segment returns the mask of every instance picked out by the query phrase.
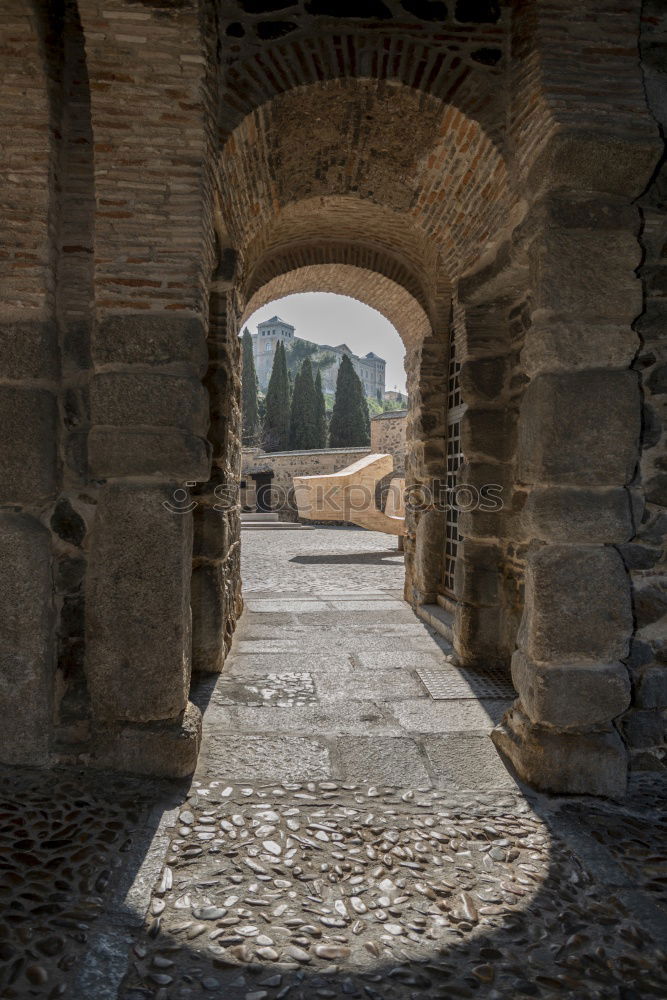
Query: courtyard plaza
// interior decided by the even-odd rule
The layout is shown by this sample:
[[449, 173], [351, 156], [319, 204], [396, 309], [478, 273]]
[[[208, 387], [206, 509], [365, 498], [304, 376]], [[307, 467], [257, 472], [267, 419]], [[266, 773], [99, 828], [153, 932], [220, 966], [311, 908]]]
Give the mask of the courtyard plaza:
[[635, 772], [623, 804], [601, 799], [541, 796], [518, 783], [495, 751], [488, 734], [515, 696], [508, 678], [497, 672], [460, 670], [446, 641], [416, 617], [402, 599], [403, 559], [392, 537], [350, 528], [316, 528], [308, 531], [243, 531], [244, 611], [222, 674], [196, 676], [192, 696], [204, 714], [203, 746], [195, 775], [183, 783], [107, 776], [81, 771], [7, 771], [2, 778], [0, 996], [125, 1000], [181, 1000], [207, 996], [230, 1000], [268, 1000], [355, 997], [377, 1000], [555, 997], [632, 1000], [667, 996], [667, 845], [663, 777]]

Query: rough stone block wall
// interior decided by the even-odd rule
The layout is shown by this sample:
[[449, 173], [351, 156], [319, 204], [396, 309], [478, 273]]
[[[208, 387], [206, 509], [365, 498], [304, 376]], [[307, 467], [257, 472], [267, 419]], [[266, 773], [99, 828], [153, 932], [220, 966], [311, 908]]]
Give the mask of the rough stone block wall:
[[[663, 768], [667, 766], [667, 498], [667, 272], [667, 149], [640, 201], [643, 226], [640, 239], [645, 256], [639, 272], [643, 280], [645, 293], [644, 308], [634, 325], [640, 344], [633, 366], [641, 380], [643, 400], [642, 417], [642, 451], [634, 482], [633, 529], [626, 544], [618, 548], [633, 584], [633, 609], [636, 629], [628, 661], [633, 696], [631, 708], [625, 713], [620, 723], [621, 731], [631, 751], [631, 764], [637, 768]], [[643, 5], [640, 49], [648, 105], [660, 128], [663, 141], [667, 135], [667, 12], [661, 2], [647, 0]]]
[[210, 424], [208, 435], [213, 457], [210, 480], [193, 490], [194, 512], [194, 560], [192, 582], [193, 643], [192, 647], [193, 671], [221, 671], [231, 643], [236, 621], [242, 609], [240, 559], [240, 515], [239, 474], [241, 463], [240, 373], [241, 369], [240, 344], [234, 316], [229, 314], [227, 293], [213, 293], [211, 299], [208, 343], [209, 365], [205, 381], [210, 409]]
[[[0, 317], [0, 404], [6, 431], [0, 451], [4, 529], [7, 601], [24, 593], [23, 619], [5, 615], [0, 654], [15, 684], [3, 686], [3, 700], [18, 721], [4, 745], [7, 758], [17, 762], [80, 761], [153, 773], [187, 773], [193, 767], [198, 744], [198, 715], [187, 700], [191, 663], [191, 593], [197, 629], [203, 617], [199, 568], [218, 574], [217, 662], [223, 658], [240, 606], [238, 507], [227, 491], [213, 528], [197, 531], [193, 577], [193, 514], [180, 496], [186, 483], [209, 480], [213, 455], [214, 473], [205, 498], [192, 505], [201, 514], [216, 485], [236, 481], [238, 466], [238, 357], [226, 345], [227, 313], [212, 306], [209, 329], [209, 290], [214, 261], [216, 30], [210, 5], [132, 5], [122, 0], [59, 0], [28, 5], [12, 1], [2, 10], [3, 82], [0, 122], [9, 141], [7, 183], [3, 185], [3, 302]], [[197, 668], [217, 669], [198, 648], [193, 659]], [[166, 589], [159, 579], [181, 582]]]
[[401, 476], [405, 475], [407, 411], [397, 411], [377, 415], [371, 419], [371, 440], [370, 449], [372, 453], [384, 453], [392, 455], [394, 462], [394, 473]]
[[[3, 184], [1, 269], [3, 302], [0, 314], [0, 402], [5, 428], [0, 446], [1, 502], [12, 511], [4, 536], [8, 606], [1, 614], [7, 624], [3, 646], [6, 665], [22, 663], [26, 676], [4, 687], [4, 711], [23, 723], [8, 733], [4, 752], [15, 762], [46, 763], [54, 748], [53, 722], [80, 740], [87, 736], [86, 717], [89, 713], [84, 672], [83, 576], [86, 524], [95, 507], [86, 479], [87, 381], [92, 289], [92, 154], [87, 77], [81, 27], [74, 3], [28, 5], [10, 2], [2, 10], [3, 84], [0, 111], [7, 170]], [[14, 630], [19, 624], [11, 607], [24, 588], [26, 571], [34, 579], [25, 597], [22, 641]], [[39, 593], [44, 606], [40, 612], [34, 602]], [[26, 641], [32, 653], [20, 652]], [[12, 705], [18, 695], [23, 705]]]
[[[459, 535], [453, 588], [456, 647], [463, 662], [492, 663], [506, 667], [516, 644], [516, 637], [524, 606], [524, 581], [526, 546], [517, 523], [525, 498], [515, 490], [518, 411], [527, 381], [521, 361], [530, 322], [524, 271], [516, 261], [510, 265], [503, 251], [488, 267], [459, 283], [452, 313], [452, 332], [461, 366], [459, 377], [461, 396], [466, 408], [460, 423], [462, 462], [457, 477], [459, 488], [469, 487], [474, 501], [466, 510], [466, 492], [457, 518]], [[491, 505], [484, 500], [490, 488], [499, 502]]]
[[[430, 492], [442, 481], [446, 451], [446, 406], [449, 327], [442, 316], [439, 328], [424, 338], [421, 344], [407, 352], [405, 361], [409, 403], [406, 425], [407, 452], [405, 473], [407, 490], [414, 489], [418, 499], [421, 486]], [[442, 569], [442, 557], [444, 542], [444, 514], [427, 499], [425, 503], [406, 503], [406, 531], [404, 542], [406, 572], [404, 593], [407, 601], [416, 605], [435, 602]]]

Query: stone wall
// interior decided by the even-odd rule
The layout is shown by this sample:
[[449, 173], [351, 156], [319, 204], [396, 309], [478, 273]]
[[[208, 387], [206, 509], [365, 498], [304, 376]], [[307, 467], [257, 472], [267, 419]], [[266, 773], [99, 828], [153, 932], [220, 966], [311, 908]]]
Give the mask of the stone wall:
[[375, 453], [390, 454], [394, 461], [394, 473], [403, 477], [405, 473], [407, 410], [401, 410], [378, 414], [371, 418], [371, 437], [370, 452]]
[[[3, 740], [4, 759], [25, 763], [72, 762], [166, 774], [186, 774], [195, 764], [199, 735], [198, 711], [188, 702], [194, 617], [195, 667], [198, 663], [199, 595], [193, 576], [193, 509], [200, 511], [204, 500], [183, 502], [184, 486], [208, 482], [213, 458], [215, 483], [238, 479], [238, 357], [225, 346], [227, 322], [224, 306], [209, 306], [213, 253], [215, 30], [204, 7], [137, 8], [121, 0], [12, 3], [2, 14], [3, 84], [0, 123], [13, 144], [8, 150], [0, 264], [5, 279], [0, 317], [1, 406], [7, 431], [1, 446], [4, 563], [8, 567], [1, 646], [3, 712], [16, 721]], [[196, 551], [224, 580], [215, 646], [219, 664], [239, 609], [238, 508], [216, 519], [218, 541]], [[8, 612], [20, 592], [25, 595], [22, 618]], [[224, 398], [215, 412], [215, 384]], [[209, 366], [208, 394], [201, 383]]]
[[[634, 479], [633, 537], [618, 549], [633, 583], [633, 608], [636, 630], [628, 659], [633, 696], [631, 707], [620, 720], [621, 731], [630, 748], [632, 764], [638, 768], [664, 768], [667, 763], [665, 744], [667, 732], [667, 480], [667, 304], [667, 159], [664, 155], [640, 200], [642, 220], [640, 241], [645, 255], [640, 269], [645, 291], [644, 307], [634, 326], [638, 339], [638, 349], [632, 367], [640, 378], [643, 397], [641, 455]], [[648, 0], [643, 5], [641, 51], [647, 101], [664, 138], [667, 134], [667, 11], [658, 0]]]
[[368, 448], [350, 448], [266, 453], [258, 449], [242, 449], [242, 479], [246, 484], [242, 504], [251, 508], [255, 506], [255, 491], [252, 476], [254, 472], [267, 473], [271, 474], [272, 498], [272, 509], [283, 512], [287, 518], [294, 515], [294, 506], [289, 499], [293, 489], [293, 476], [319, 475], [334, 473], [357, 461], [362, 457], [370, 453]]

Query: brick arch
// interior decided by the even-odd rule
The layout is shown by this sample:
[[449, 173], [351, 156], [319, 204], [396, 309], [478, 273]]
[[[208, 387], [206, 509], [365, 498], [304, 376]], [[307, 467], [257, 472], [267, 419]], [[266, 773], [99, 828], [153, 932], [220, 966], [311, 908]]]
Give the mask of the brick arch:
[[433, 289], [433, 276], [442, 268], [436, 249], [430, 240], [399, 213], [354, 196], [313, 197], [289, 204], [278, 213], [269, 216], [244, 248], [243, 257], [247, 276], [243, 283], [244, 290], [251, 295], [260, 284], [277, 273], [284, 262], [284, 270], [310, 263], [343, 263], [358, 264], [380, 273], [406, 287], [426, 309]]
[[258, 309], [274, 300], [288, 295], [309, 292], [332, 292], [358, 300], [378, 311], [387, 318], [397, 330], [407, 349], [414, 347], [430, 332], [431, 324], [425, 311], [412, 294], [398, 282], [367, 267], [345, 263], [310, 263], [277, 273], [250, 296], [243, 312], [241, 326], [246, 322], [248, 317]]
[[[354, 227], [354, 215], [375, 212], [375, 218], [362, 219], [363, 231], [398, 247], [404, 240], [403, 230], [409, 230], [422, 258], [440, 254], [451, 279], [464, 272], [497, 241], [499, 230], [505, 228], [515, 197], [501, 150], [479, 124], [452, 105], [401, 84], [379, 80], [338, 79], [302, 87], [281, 94], [249, 113], [221, 151], [219, 169], [222, 212], [231, 238], [242, 254], [252, 241], [261, 241], [260, 232], [272, 217], [283, 231], [295, 204], [311, 202], [307, 223], [312, 229], [319, 220], [333, 237], [332, 226]], [[332, 199], [341, 203], [332, 211]]]
[[410, 5], [395, 0], [370, 5], [383, 9], [374, 13], [360, 4], [336, 17], [340, 4], [330, 3], [326, 14], [320, 13], [321, 4], [304, 0], [284, 12], [249, 15], [247, 5], [239, 4], [235, 14], [230, 4], [220, 27], [225, 52], [219, 103], [219, 129], [223, 142], [252, 109], [286, 91], [324, 81], [370, 78], [401, 83], [421, 92], [451, 102], [499, 137], [504, 127], [504, 96], [499, 83], [505, 75], [511, 12], [508, 5], [487, 4], [480, 7], [473, 24], [457, 20], [454, 6], [428, 19], [413, 13]]
[[[256, 310], [278, 298], [305, 292], [332, 292], [353, 298], [375, 309], [387, 318], [397, 330], [405, 346], [405, 366], [408, 384], [409, 407], [406, 431], [406, 482], [409, 486], [428, 485], [438, 473], [444, 458], [444, 418], [446, 403], [446, 378], [447, 336], [442, 305], [427, 312], [419, 301], [401, 281], [363, 265], [363, 249], [354, 264], [339, 262], [298, 264], [294, 257], [291, 269], [284, 271], [278, 257], [273, 257], [273, 276], [246, 298], [240, 312], [239, 329]], [[406, 521], [407, 531], [405, 541], [406, 563], [405, 593], [409, 600], [423, 601], [425, 571], [425, 549], [433, 546], [432, 519], [421, 519], [419, 513], [408, 509]], [[355, 246], [348, 248], [350, 258], [355, 259]]]
[[410, 268], [405, 265], [401, 259], [377, 247], [359, 242], [349, 242], [340, 240], [321, 243], [299, 243], [280, 248], [261, 259], [253, 270], [244, 287], [244, 297], [246, 301], [258, 295], [266, 285], [282, 275], [315, 267], [329, 270], [333, 275], [337, 268], [350, 268], [374, 274], [385, 281], [400, 288], [416, 302], [425, 313], [429, 313], [429, 294], [424, 285]]

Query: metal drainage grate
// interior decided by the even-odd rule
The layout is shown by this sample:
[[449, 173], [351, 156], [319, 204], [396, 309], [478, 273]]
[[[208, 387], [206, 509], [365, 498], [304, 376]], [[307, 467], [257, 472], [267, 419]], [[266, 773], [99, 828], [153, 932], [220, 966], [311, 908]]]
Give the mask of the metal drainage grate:
[[484, 672], [450, 666], [443, 668], [417, 668], [417, 672], [433, 700], [473, 699], [486, 698], [515, 698], [516, 693], [509, 679], [498, 669], [489, 669]]

